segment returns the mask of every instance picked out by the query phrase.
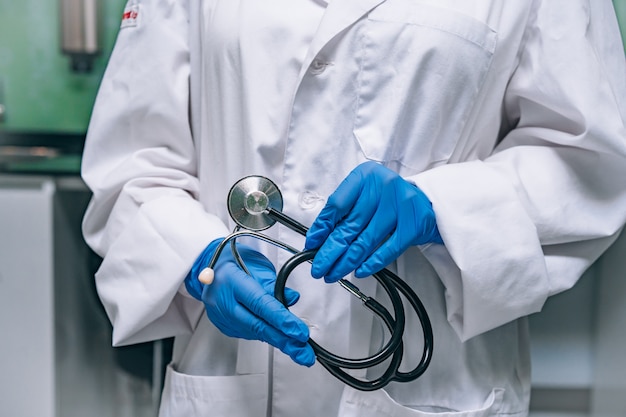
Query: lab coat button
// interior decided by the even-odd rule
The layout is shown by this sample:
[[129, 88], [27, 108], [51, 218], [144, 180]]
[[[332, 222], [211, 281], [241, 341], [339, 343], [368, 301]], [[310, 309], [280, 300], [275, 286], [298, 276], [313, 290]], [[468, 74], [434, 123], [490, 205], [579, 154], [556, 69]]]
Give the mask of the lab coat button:
[[314, 59], [310, 66], [310, 73], [314, 75], [318, 75], [323, 73], [326, 69], [328, 65], [332, 64], [319, 59]]
[[306, 210], [310, 210], [315, 208], [318, 204], [324, 200], [322, 196], [312, 191], [307, 190], [300, 193], [298, 197], [298, 201], [300, 208]]

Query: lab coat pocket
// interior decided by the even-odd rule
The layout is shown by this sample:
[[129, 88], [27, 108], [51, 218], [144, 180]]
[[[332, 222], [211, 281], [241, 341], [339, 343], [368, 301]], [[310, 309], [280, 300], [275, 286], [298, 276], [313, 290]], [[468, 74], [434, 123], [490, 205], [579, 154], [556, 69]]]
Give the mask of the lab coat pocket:
[[160, 410], [159, 417], [201, 416], [224, 417], [240, 416], [261, 417], [266, 416], [267, 406], [267, 374], [252, 374], [228, 376], [195, 376], [178, 373], [171, 364], [167, 369]]
[[499, 415], [503, 397], [504, 390], [497, 388], [492, 391], [479, 409], [462, 411], [446, 410], [445, 408], [434, 405], [425, 405], [421, 406], [417, 405], [406, 406], [400, 404], [395, 401], [383, 390], [371, 392], [361, 392], [347, 387], [344, 391], [341, 402], [339, 416], [342, 417], [495, 417]]
[[448, 160], [462, 134], [471, 110], [484, 83], [496, 47], [497, 33], [486, 24], [462, 13], [409, 0], [388, 0], [372, 11], [359, 27], [361, 44], [358, 84], [358, 100], [354, 128], [355, 136], [367, 158], [383, 162], [395, 162], [403, 166], [419, 171]]

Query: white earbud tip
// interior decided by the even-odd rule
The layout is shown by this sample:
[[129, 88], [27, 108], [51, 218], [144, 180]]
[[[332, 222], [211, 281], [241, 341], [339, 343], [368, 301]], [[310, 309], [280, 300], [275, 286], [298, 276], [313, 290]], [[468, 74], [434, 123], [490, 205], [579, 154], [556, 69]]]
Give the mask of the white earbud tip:
[[201, 271], [198, 277], [198, 280], [204, 284], [208, 285], [212, 283], [214, 279], [214, 270], [210, 268], [205, 268], [205, 269]]

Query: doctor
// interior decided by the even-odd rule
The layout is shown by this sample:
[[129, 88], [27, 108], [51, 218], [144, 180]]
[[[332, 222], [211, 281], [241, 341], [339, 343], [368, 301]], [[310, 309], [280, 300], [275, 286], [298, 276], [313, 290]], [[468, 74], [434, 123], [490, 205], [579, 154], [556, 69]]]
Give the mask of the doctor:
[[[583, 272], [616, 238], [626, 220], [626, 72], [623, 52], [611, 0], [271, 0], [130, 0], [95, 106], [84, 151], [83, 176], [94, 195], [83, 222], [86, 240], [104, 260], [96, 276], [97, 289], [114, 327], [113, 342], [116, 346], [175, 336], [173, 360], [168, 369], [160, 413], [164, 417], [201, 416], [281, 417], [378, 416], [527, 416], [530, 390], [529, 337], [525, 316], [541, 309], [547, 297], [572, 287]], [[374, 279], [360, 278], [387, 264], [420, 295], [430, 316], [435, 336], [434, 357], [425, 375], [410, 383], [392, 383], [383, 390], [365, 393], [344, 386], [316, 363], [305, 340], [310, 336], [332, 351], [359, 358], [380, 344], [378, 326], [347, 293], [310, 275], [332, 282], [355, 269], [359, 287], [372, 295]], [[310, 271], [302, 270], [289, 280], [291, 313], [272, 303], [274, 271], [289, 255], [260, 243], [246, 242], [242, 247], [252, 278], [235, 267], [228, 255], [220, 260], [213, 283], [206, 285], [197, 279], [216, 242], [232, 229], [225, 202], [231, 184], [250, 174], [266, 175], [280, 186], [285, 200], [283, 211], [313, 229], [305, 239], [278, 225], [268, 232], [295, 247], [322, 247]], [[409, 319], [405, 343], [408, 359], [421, 353], [421, 333], [414, 320]]]

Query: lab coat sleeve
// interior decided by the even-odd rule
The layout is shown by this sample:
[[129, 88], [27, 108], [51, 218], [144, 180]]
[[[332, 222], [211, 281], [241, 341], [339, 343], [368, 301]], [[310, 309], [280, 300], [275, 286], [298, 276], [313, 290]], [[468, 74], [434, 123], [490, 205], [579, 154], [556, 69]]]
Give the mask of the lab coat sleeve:
[[623, 51], [611, 1], [537, 1], [519, 53], [519, 64], [510, 78], [503, 103], [505, 122], [512, 126], [492, 154], [484, 159], [440, 166], [411, 178], [431, 198], [445, 246], [432, 245], [423, 249], [445, 284], [448, 319], [464, 340], [541, 309], [547, 297], [570, 288], [590, 265], [616, 238], [626, 219], [626, 74]]
[[96, 275], [97, 290], [113, 326], [113, 345], [122, 345], [173, 336], [190, 331], [202, 313], [202, 304], [184, 294], [182, 283], [195, 258], [210, 241], [227, 233], [226, 227], [218, 218], [207, 213], [198, 201], [199, 185], [196, 175], [196, 156], [190, 128], [189, 105], [189, 59], [187, 2], [178, 0], [139, 1], [130, 0], [126, 9], [137, 14], [120, 31], [97, 97], [89, 127], [82, 163], [82, 175], [93, 194], [83, 221], [83, 230], [86, 242], [104, 259]]

